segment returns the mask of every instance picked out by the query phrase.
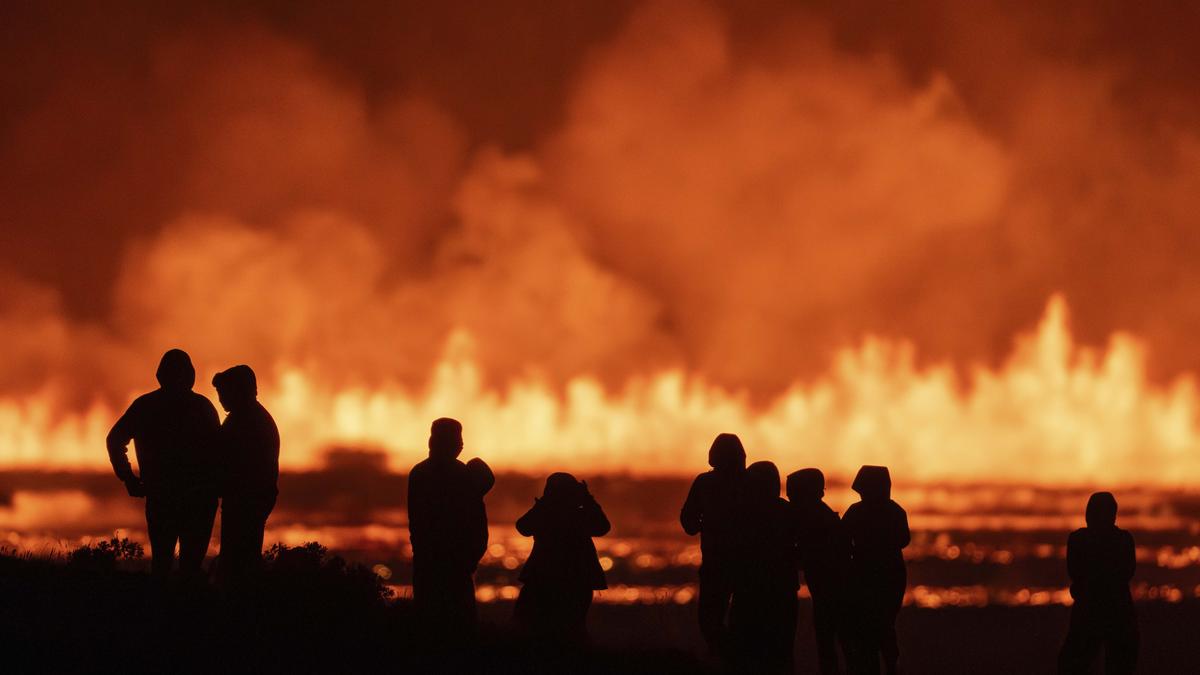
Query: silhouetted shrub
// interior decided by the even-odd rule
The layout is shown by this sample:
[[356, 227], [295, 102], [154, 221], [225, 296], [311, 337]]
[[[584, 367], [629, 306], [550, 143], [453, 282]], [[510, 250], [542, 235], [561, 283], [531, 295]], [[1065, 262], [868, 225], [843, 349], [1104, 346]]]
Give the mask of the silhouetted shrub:
[[264, 579], [284, 592], [298, 592], [309, 598], [341, 605], [359, 606], [380, 605], [394, 594], [373, 571], [363, 565], [347, 563], [342, 557], [329, 554], [327, 548], [316, 542], [308, 542], [299, 546], [289, 547], [280, 543], [274, 544], [264, 555]]
[[115, 570], [118, 561], [128, 561], [141, 559], [145, 554], [142, 545], [127, 538], [114, 538], [91, 545], [86, 544], [75, 549], [68, 555], [67, 563], [71, 568], [99, 571], [110, 571]]

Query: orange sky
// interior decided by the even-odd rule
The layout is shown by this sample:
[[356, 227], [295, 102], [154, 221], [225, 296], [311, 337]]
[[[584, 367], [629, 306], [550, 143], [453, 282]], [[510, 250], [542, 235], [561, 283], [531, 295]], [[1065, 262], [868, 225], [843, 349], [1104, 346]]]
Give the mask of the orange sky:
[[914, 345], [919, 363], [1000, 368], [1057, 292], [1069, 303], [1076, 340], [1102, 348], [1115, 330], [1137, 336], [1156, 387], [1200, 368], [1192, 342], [1200, 321], [1197, 215], [1200, 210], [1199, 48], [1192, 35], [1197, 9], [1170, 3], [1117, 6], [926, 2], [907, 6], [826, 3], [596, 2], [549, 8], [519, 2], [429, 9], [422, 3], [333, 10], [325, 4], [261, 2], [142, 8], [5, 6], [0, 17], [0, 317], [0, 399], [22, 402], [52, 389], [55, 410], [85, 411], [96, 399], [115, 407], [144, 384], [164, 348], [188, 347], [202, 370], [247, 361], [278, 391], [293, 370], [332, 392], [425, 386], [455, 333], [473, 337], [472, 362], [491, 388], [532, 380], [557, 388], [581, 377], [619, 394], [639, 378], [677, 371], [769, 407], [797, 385], [825, 378], [841, 355], [871, 334]]

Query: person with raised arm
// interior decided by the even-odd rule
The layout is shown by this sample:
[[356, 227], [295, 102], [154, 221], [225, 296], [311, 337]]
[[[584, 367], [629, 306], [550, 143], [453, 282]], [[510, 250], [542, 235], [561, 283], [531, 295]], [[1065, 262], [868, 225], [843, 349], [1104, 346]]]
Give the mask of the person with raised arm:
[[552, 644], [581, 645], [586, 643], [586, 617], [592, 601], [593, 591], [608, 588], [592, 538], [608, 534], [611, 524], [583, 481], [577, 481], [573, 475], [559, 472], [549, 475], [541, 498], [535, 499], [534, 506], [516, 521], [516, 528], [519, 533], [534, 539], [532, 551], [518, 578], [523, 585], [514, 609], [514, 616], [518, 623], [533, 636]]

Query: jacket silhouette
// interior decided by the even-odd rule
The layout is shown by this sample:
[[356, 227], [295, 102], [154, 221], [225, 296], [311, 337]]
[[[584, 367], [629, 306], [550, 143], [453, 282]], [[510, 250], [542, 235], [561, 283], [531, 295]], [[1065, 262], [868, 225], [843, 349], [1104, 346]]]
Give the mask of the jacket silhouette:
[[862, 499], [849, 507], [842, 521], [850, 544], [851, 560], [850, 592], [853, 596], [853, 615], [850, 620], [853, 646], [850, 671], [858, 673], [878, 673], [881, 656], [887, 673], [896, 673], [899, 653], [895, 630], [895, 621], [901, 607], [906, 587], [906, 570], [902, 550], [911, 542], [906, 512], [890, 498], [891, 480], [887, 468], [880, 466], [862, 466], [851, 486]]
[[844, 632], [844, 607], [846, 600], [846, 586], [850, 563], [849, 545], [839, 515], [823, 501], [825, 482], [823, 474], [816, 468], [805, 468], [789, 475], [786, 484], [796, 538], [797, 563], [802, 571], [812, 599], [813, 620], [820, 668], [824, 675], [840, 673], [838, 646]]
[[476, 619], [474, 572], [487, 547], [488, 537], [487, 516], [483, 498], [494, 483], [494, 476], [483, 460], [475, 459], [466, 464], [457, 459], [463, 448], [462, 427], [458, 421], [448, 418], [440, 418], [432, 423], [429, 444], [429, 457], [413, 467], [408, 478], [408, 510], [410, 537], [413, 550], [413, 590], [414, 604], [432, 630], [449, 633], [473, 630]]
[[221, 494], [221, 550], [218, 569], [224, 584], [235, 583], [258, 569], [261, 562], [265, 524], [276, 502], [279, 470], [278, 462], [280, 445], [278, 429], [272, 417], [257, 399], [256, 377], [250, 366], [238, 365], [217, 374], [212, 381], [222, 406], [228, 413], [220, 428], [218, 436], [221, 462], [220, 488]]
[[688, 535], [700, 534], [702, 561], [699, 572], [698, 617], [701, 631], [710, 649], [716, 654], [725, 650], [728, 634], [728, 617], [739, 561], [738, 512], [745, 470], [746, 455], [739, 438], [735, 434], [722, 433], [715, 438], [709, 450], [708, 462], [712, 470], [695, 477], [680, 513], [680, 523]]
[[773, 462], [759, 461], [746, 468], [745, 486], [739, 509], [739, 562], [731, 609], [731, 625], [737, 666], [743, 671], [756, 673], [791, 672], [796, 628], [798, 577], [795, 560], [795, 535], [791, 510], [787, 502], [780, 498], [780, 475]]
[[[151, 550], [153, 574], [160, 579], [171, 573], [177, 541], [180, 549], [179, 572], [192, 578], [199, 575], [211, 535], [217, 504], [216, 472], [217, 468], [216, 440], [219, 424], [216, 410], [207, 398], [192, 391], [196, 372], [187, 353], [173, 348], [163, 355], [156, 373], [160, 388], [137, 398], [116, 422], [107, 436], [106, 444], [114, 472], [125, 484], [130, 496], [146, 498], [146, 518]], [[127, 456], [127, 445], [133, 440], [140, 475], [135, 474]]]
[[592, 538], [609, 533], [610, 524], [602, 509], [589, 492], [585, 482], [579, 482], [569, 473], [554, 473], [547, 480], [542, 497], [516, 523], [517, 532], [534, 538], [533, 548], [519, 578], [523, 586], [513, 611], [518, 623], [535, 635], [570, 643], [583, 643], [586, 639], [586, 615], [592, 601], [593, 591], [608, 588]]
[[1139, 638], [1136, 618], [1129, 586], [1136, 564], [1134, 540], [1130, 533], [1116, 526], [1117, 502], [1110, 492], [1098, 492], [1090, 496], [1086, 509], [1086, 527], [1074, 531], [1068, 538], [1067, 565], [1071, 582], [1070, 591], [1073, 601], [1069, 632], [1060, 655], [1060, 672], [1066, 675], [1089, 672], [1093, 661], [1103, 650], [1106, 675], [1133, 673], [1136, 665]]

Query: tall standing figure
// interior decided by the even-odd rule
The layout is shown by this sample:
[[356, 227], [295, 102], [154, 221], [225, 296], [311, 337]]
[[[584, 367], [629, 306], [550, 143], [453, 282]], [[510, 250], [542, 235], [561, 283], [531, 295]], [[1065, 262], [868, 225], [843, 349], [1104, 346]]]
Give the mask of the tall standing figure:
[[[193, 391], [195, 371], [188, 353], [174, 348], [163, 355], [156, 373], [160, 388], [136, 398], [108, 433], [106, 445], [116, 476], [125, 483], [129, 496], [146, 498], [145, 510], [152, 557], [152, 574], [164, 580], [173, 568], [175, 546], [179, 544], [179, 569], [182, 577], [198, 579], [211, 536], [217, 506], [216, 471], [216, 441], [219, 425], [217, 411], [207, 398]], [[140, 475], [135, 474], [127, 455], [127, 446], [132, 439]]]
[[571, 474], [559, 472], [548, 476], [542, 496], [514, 525], [520, 534], [534, 538], [533, 548], [519, 578], [523, 585], [514, 609], [514, 615], [519, 624], [537, 638], [550, 643], [580, 645], [586, 642], [586, 616], [592, 601], [593, 591], [608, 588], [592, 538], [607, 534], [610, 529], [609, 521], [583, 481], [578, 481]]
[[450, 635], [468, 633], [474, 630], [476, 619], [474, 572], [487, 547], [488, 537], [487, 516], [483, 498], [494, 483], [494, 475], [482, 460], [474, 459], [465, 464], [457, 459], [463, 448], [462, 425], [454, 419], [440, 418], [432, 422], [428, 458], [415, 465], [408, 476], [408, 512], [411, 543], [413, 550], [413, 596], [416, 607], [432, 630]]
[[780, 497], [780, 473], [771, 461], [758, 461], [747, 467], [744, 489], [739, 510], [739, 567], [732, 600], [730, 621], [736, 665], [739, 672], [760, 674], [792, 672], [797, 613], [798, 573], [795, 562], [795, 533], [789, 504]]
[[787, 479], [786, 488], [794, 522], [797, 559], [811, 595], [813, 619], [821, 675], [835, 675], [841, 672], [838, 653], [838, 642], [844, 643], [846, 584], [850, 563], [849, 546], [838, 514], [824, 502], [825, 480], [822, 472], [815, 468], [805, 468], [790, 474]]
[[700, 629], [713, 654], [722, 654], [727, 647], [729, 610], [738, 570], [738, 511], [745, 472], [746, 454], [739, 438], [735, 434], [723, 433], [715, 437], [708, 454], [708, 462], [712, 470], [697, 476], [692, 484], [680, 514], [680, 523], [688, 535], [700, 534], [702, 558], [699, 574], [698, 612]]
[[906, 512], [891, 497], [891, 479], [887, 468], [882, 466], [862, 466], [851, 487], [862, 499], [848, 508], [843, 521], [851, 552], [851, 593], [853, 597], [853, 615], [850, 619], [853, 647], [849, 666], [853, 673], [878, 674], [881, 656], [885, 673], [896, 674], [899, 654], [895, 625], [906, 588], [906, 569], [902, 551], [910, 542], [910, 532]]
[[1060, 654], [1059, 671], [1065, 675], [1089, 673], [1093, 662], [1103, 649], [1106, 675], [1121, 675], [1133, 673], [1136, 665], [1139, 639], [1136, 618], [1129, 586], [1136, 565], [1134, 540], [1130, 533], [1116, 526], [1117, 502], [1110, 492], [1098, 492], [1090, 496], [1086, 509], [1086, 526], [1070, 534], [1067, 547], [1067, 566], [1071, 582], [1070, 591], [1073, 601], [1069, 632]]
[[260, 567], [266, 521], [276, 502], [278, 491], [280, 436], [273, 418], [257, 398], [256, 376], [250, 366], [238, 365], [214, 375], [212, 382], [222, 406], [228, 413], [219, 430], [221, 510], [221, 548], [218, 569], [223, 585], [235, 585]]

